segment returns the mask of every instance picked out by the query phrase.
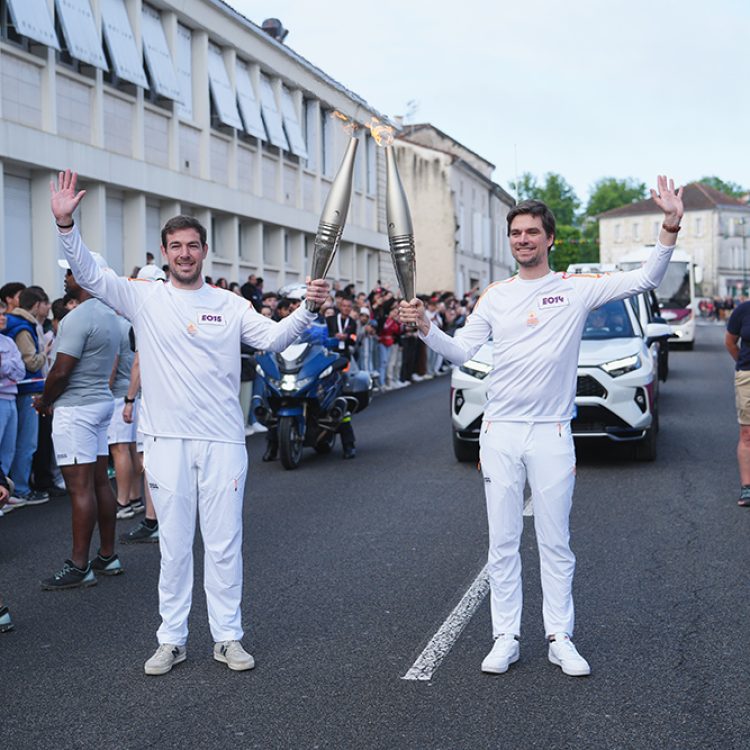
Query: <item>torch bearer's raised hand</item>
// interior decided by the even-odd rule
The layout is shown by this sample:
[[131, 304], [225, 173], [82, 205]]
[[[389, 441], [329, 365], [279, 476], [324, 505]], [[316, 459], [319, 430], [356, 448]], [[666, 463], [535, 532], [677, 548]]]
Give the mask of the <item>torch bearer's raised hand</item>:
[[309, 304], [308, 309], [312, 306], [312, 309], [318, 310], [325, 301], [328, 296], [330, 287], [328, 283], [325, 279], [321, 279], [311, 280], [309, 276], [306, 279], [307, 289], [306, 300]]
[[76, 191], [77, 174], [69, 169], [59, 173], [57, 183], [53, 179], [50, 183], [51, 203], [51, 209], [57, 224], [64, 229], [72, 227], [74, 212], [85, 195], [86, 190]]
[[430, 328], [430, 322], [426, 315], [425, 308], [423, 302], [417, 298], [413, 298], [410, 302], [403, 300], [399, 303], [398, 313], [400, 322], [406, 325], [411, 325], [417, 327], [425, 336]]

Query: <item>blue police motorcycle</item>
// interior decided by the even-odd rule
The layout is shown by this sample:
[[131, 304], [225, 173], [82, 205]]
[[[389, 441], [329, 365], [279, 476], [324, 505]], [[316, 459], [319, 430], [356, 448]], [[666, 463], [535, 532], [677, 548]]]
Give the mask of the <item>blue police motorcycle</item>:
[[256, 373], [263, 383], [262, 394], [254, 396], [252, 407], [257, 420], [277, 434], [279, 457], [285, 469], [295, 469], [300, 463], [304, 447], [311, 447], [320, 454], [330, 453], [334, 446], [337, 432], [343, 421], [369, 406], [373, 386], [369, 373], [361, 371], [352, 373], [348, 369], [349, 361], [326, 348], [327, 332], [323, 326], [315, 326], [303, 334], [298, 341], [279, 353], [264, 353], [256, 355]]

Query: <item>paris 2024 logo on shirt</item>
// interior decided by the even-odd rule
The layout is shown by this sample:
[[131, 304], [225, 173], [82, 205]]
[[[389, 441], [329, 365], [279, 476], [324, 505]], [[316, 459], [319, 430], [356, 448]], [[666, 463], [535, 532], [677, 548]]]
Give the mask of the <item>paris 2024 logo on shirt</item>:
[[226, 326], [226, 318], [224, 314], [220, 312], [210, 311], [203, 311], [197, 310], [197, 321], [199, 326]]
[[570, 304], [568, 296], [564, 294], [551, 294], [547, 295], [544, 295], [538, 298], [538, 309], [547, 309], [567, 306]]

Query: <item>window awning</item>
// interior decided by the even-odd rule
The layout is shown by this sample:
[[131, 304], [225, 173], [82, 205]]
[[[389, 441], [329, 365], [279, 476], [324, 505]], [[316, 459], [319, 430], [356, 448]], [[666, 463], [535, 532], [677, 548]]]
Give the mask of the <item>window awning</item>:
[[234, 93], [230, 83], [221, 49], [213, 44], [209, 44], [208, 53], [208, 69], [210, 89], [219, 120], [224, 124], [237, 129], [243, 128]]
[[259, 102], [251, 82], [249, 69], [246, 64], [238, 60], [236, 66], [236, 86], [239, 106], [247, 133], [262, 140], [268, 140], [263, 124]]
[[54, 28], [54, 24], [46, 0], [8, 0], [8, 4], [12, 21], [18, 33], [42, 44], [59, 50], [60, 46]]
[[183, 118], [193, 120], [192, 95], [192, 33], [190, 29], [178, 23], [177, 36], [176, 64], [180, 96], [178, 100], [178, 112]]
[[142, 8], [142, 16], [141, 29], [144, 55], [153, 87], [158, 95], [177, 101], [181, 100], [180, 87], [161, 21], [161, 13], [145, 5]]
[[104, 35], [110, 55], [115, 74], [121, 79], [131, 82], [145, 89], [149, 88], [142, 61], [132, 30], [125, 5], [123, 0], [100, 0], [100, 5]]
[[307, 159], [307, 151], [299, 120], [291, 93], [286, 87], [282, 87], [282, 113], [284, 126], [291, 151], [296, 155], [303, 159]]
[[75, 59], [99, 68], [105, 71], [109, 70], [101, 45], [101, 41], [91, 9], [89, 0], [55, 0], [58, 15], [69, 54]]
[[266, 127], [271, 144], [283, 150], [288, 151], [289, 147], [283, 128], [282, 118], [277, 108], [274, 92], [270, 82], [267, 77], [261, 74], [261, 102], [263, 119]]

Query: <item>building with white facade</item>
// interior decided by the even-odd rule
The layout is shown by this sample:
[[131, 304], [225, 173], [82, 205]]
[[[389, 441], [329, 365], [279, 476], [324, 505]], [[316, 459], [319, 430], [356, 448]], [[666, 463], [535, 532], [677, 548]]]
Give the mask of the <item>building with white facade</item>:
[[[62, 290], [48, 188], [50, 178], [67, 166], [77, 171], [87, 194], [77, 218], [88, 246], [101, 251], [115, 271], [126, 274], [144, 263], [146, 250], [159, 257], [160, 229], [167, 218], [180, 213], [196, 215], [209, 230], [209, 253], [205, 273], [243, 283], [251, 272], [263, 277], [267, 291], [306, 277], [320, 210], [350, 135], [331, 116], [336, 109], [357, 123], [366, 123], [375, 111], [363, 100], [219, 0], [0, 0], [0, 281], [36, 282], [55, 294]], [[329, 276], [367, 291], [379, 281], [395, 283], [385, 235], [383, 156], [370, 135], [360, 129], [354, 191], [343, 241]]]
[[439, 290], [450, 290], [461, 296], [476, 287], [483, 289], [492, 282], [510, 276], [516, 266], [510, 252], [506, 228], [506, 218], [509, 210], [515, 203], [514, 199], [492, 180], [493, 165], [429, 123], [403, 126], [394, 145], [399, 171], [410, 205], [415, 231], [417, 267], [417, 291], [423, 293]]
[[[700, 183], [692, 183], [685, 186], [683, 198], [685, 210], [678, 239], [678, 247], [689, 254], [695, 264], [701, 269], [697, 278], [702, 276], [701, 291], [704, 296], [748, 296], [750, 284], [750, 209], [748, 204]], [[630, 252], [656, 242], [664, 215], [650, 198], [602, 213], [599, 217], [600, 258], [603, 263], [614, 263]]]

